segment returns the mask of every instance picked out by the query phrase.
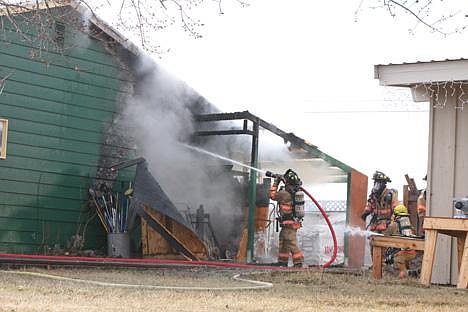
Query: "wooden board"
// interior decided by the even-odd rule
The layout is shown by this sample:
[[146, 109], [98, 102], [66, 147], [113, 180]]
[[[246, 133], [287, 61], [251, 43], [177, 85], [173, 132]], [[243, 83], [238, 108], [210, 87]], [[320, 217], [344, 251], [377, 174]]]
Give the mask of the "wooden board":
[[468, 239], [467, 241], [465, 236], [465, 238], [463, 248], [462, 247], [459, 251], [459, 255], [460, 253], [462, 254], [461, 259], [460, 270], [458, 280], [457, 288], [468, 288]]
[[420, 281], [425, 285], [430, 285], [431, 281], [438, 234], [446, 234], [457, 238], [458, 264], [459, 272], [457, 288], [468, 288], [468, 241], [465, 239], [468, 232], [468, 219], [464, 219], [441, 217], [425, 217], [424, 226], [426, 233], [426, 242]]
[[400, 236], [383, 236], [375, 235], [370, 237], [370, 243], [375, 247], [388, 247], [403, 248], [407, 248], [415, 250], [424, 250], [425, 243], [424, 239], [404, 237]]
[[[347, 219], [349, 223], [349, 226], [356, 227], [365, 228], [365, 222], [360, 218], [367, 201], [368, 177], [354, 169], [351, 172], [351, 180], [349, 181], [351, 189], [348, 190], [349, 194], [349, 206], [347, 212]], [[345, 235], [345, 254], [348, 259], [348, 266], [351, 268], [361, 268], [364, 264], [365, 246], [367, 243], [366, 238], [358, 235]]]
[[247, 228], [244, 228], [242, 231], [241, 238], [239, 243], [239, 247], [238, 252], [236, 256], [236, 262], [239, 263], [246, 263], [247, 251], [248, 233]]
[[425, 242], [424, 239], [406, 237], [398, 236], [385, 236], [375, 235], [370, 237], [370, 243], [373, 247], [373, 252], [372, 256], [373, 262], [372, 272], [374, 278], [378, 279], [382, 278], [382, 254], [384, 249], [389, 247], [402, 248], [408, 248], [414, 250], [424, 250], [425, 246]]
[[434, 259], [436, 245], [437, 237], [437, 231], [433, 230], [426, 230], [426, 234], [425, 237], [426, 239], [422, 267], [420, 281], [423, 285], [430, 285], [431, 281], [432, 271]]
[[457, 218], [441, 217], [425, 217], [424, 224], [423, 226], [425, 230], [432, 229], [444, 230], [451, 231], [449, 230], [460, 231], [468, 231], [468, 219]]
[[[149, 216], [168, 232], [177, 242], [185, 248], [198, 259], [202, 260], [207, 259], [208, 252], [203, 242], [189, 229], [168, 217], [161, 214], [145, 206], [144, 212]], [[148, 222], [142, 219], [142, 227], [141, 231], [142, 243], [142, 251], [143, 257], [148, 258], [150, 257], [164, 259], [180, 259], [180, 252], [170, 244], [166, 238], [150, 226], [149, 226]]]
[[[152, 229], [144, 219], [142, 219], [142, 228], [141, 232], [142, 240], [142, 252], [143, 256], [148, 255], [178, 254], [161, 235], [156, 232], [156, 230]], [[155, 219], [164, 224], [166, 222], [164, 216], [160, 214], [153, 216]]]

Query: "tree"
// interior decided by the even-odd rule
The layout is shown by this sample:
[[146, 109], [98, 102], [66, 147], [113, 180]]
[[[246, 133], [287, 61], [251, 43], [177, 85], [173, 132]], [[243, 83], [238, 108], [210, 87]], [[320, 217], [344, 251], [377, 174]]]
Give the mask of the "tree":
[[[118, 31], [136, 40], [141, 48], [151, 53], [160, 54], [168, 49], [158, 44], [156, 33], [175, 28], [183, 29], [191, 38], [200, 38], [203, 25], [200, 15], [206, 11], [224, 14], [223, 0], [62, 0], [23, 1], [19, 0], [0, 0], [0, 44], [8, 44], [9, 36], [20, 36], [21, 40], [30, 48], [30, 57], [38, 59], [46, 63], [50, 61], [50, 57], [44, 56], [45, 52], [56, 52], [63, 53], [77, 45], [78, 41], [70, 40], [64, 41], [66, 31], [68, 37], [74, 37], [77, 30], [101, 41], [110, 40], [92, 23], [97, 21], [101, 24], [108, 24]], [[9, 72], [0, 74], [0, 95], [3, 90], [6, 80], [13, 74]], [[249, 4], [241, 0], [227, 0], [245, 8]]]
[[[163, 48], [155, 42], [155, 34], [163, 30], [178, 27], [184, 30], [190, 37], [197, 38], [202, 37], [200, 30], [204, 25], [200, 17], [206, 10], [220, 14], [224, 14], [223, 5], [223, 0], [73, 0], [46, 0], [38, 1], [0, 0], [0, 31], [12, 30], [19, 34], [32, 46], [42, 50], [52, 48], [60, 50], [64, 48], [63, 43], [51, 29], [56, 29], [58, 23], [85, 32], [89, 32], [89, 20], [93, 18], [104, 17], [104, 21], [117, 30], [137, 39], [140, 46], [146, 51], [159, 53], [163, 52]], [[248, 5], [245, 1], [239, 0], [228, 0], [244, 7]], [[72, 10], [66, 10], [66, 6], [77, 9], [81, 16]]]
[[[243, 0], [39, 0], [22, 1], [18, 0], [0, 0], [0, 32], [4, 32], [8, 27], [20, 35], [34, 47], [43, 50], [52, 48], [60, 50], [65, 48], [56, 33], [49, 31], [56, 28], [58, 24], [66, 25], [81, 31], [89, 31], [89, 20], [93, 18], [102, 17], [108, 24], [136, 41], [142, 49], [150, 52], [163, 53], [167, 48], [158, 44], [157, 35], [165, 30], [183, 29], [191, 38], [202, 38], [203, 17], [207, 12], [212, 13], [223, 14], [225, 5], [229, 3], [245, 7], [249, 4]], [[415, 21], [410, 31], [414, 31], [420, 24], [434, 32], [446, 35], [463, 31], [467, 25], [467, 16], [468, 10], [462, 1], [454, 0], [361, 0], [356, 12], [356, 16], [365, 9], [385, 10], [393, 17], [409, 16]], [[81, 16], [63, 9], [66, 5], [80, 9]]]
[[417, 27], [421, 25], [431, 31], [445, 36], [451, 34], [463, 32], [468, 25], [468, 9], [465, 1], [451, 0], [365, 0], [361, 0], [358, 8], [356, 11], [356, 15], [365, 8], [387, 11], [390, 16], [395, 17], [409, 16], [413, 20], [414, 24], [409, 32], [414, 32]]

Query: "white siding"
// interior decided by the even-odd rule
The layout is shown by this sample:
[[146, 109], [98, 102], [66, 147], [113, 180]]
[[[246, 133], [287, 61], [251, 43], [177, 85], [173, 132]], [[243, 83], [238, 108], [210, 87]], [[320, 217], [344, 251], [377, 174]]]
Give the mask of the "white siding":
[[[454, 181], [455, 139], [455, 110], [452, 108], [455, 104], [455, 97], [450, 97], [447, 101], [445, 108], [436, 108], [432, 105], [431, 113], [432, 115], [430, 128], [432, 132], [432, 142], [430, 142], [431, 151], [429, 152], [432, 156], [429, 171], [431, 172], [430, 199], [429, 215], [434, 216], [441, 216], [445, 217], [452, 216], [451, 198], [453, 197]], [[434, 283], [446, 284], [450, 283], [450, 269], [451, 239], [447, 236], [443, 235], [439, 235], [437, 245], [434, 269], [432, 279]]]
[[[464, 197], [468, 194], [468, 107], [462, 110], [455, 107], [460, 106], [457, 97], [461, 94], [457, 93], [447, 99], [441, 98], [438, 103], [432, 103], [431, 114], [429, 154], [430, 158], [429, 169], [430, 174], [429, 197], [429, 215], [434, 216], [452, 217], [453, 213], [452, 198], [457, 197]], [[439, 235], [437, 246], [432, 282], [444, 284], [456, 284], [458, 275], [456, 249], [456, 242], [446, 235]], [[441, 108], [437, 107], [441, 105], [443, 101], [445, 105]]]

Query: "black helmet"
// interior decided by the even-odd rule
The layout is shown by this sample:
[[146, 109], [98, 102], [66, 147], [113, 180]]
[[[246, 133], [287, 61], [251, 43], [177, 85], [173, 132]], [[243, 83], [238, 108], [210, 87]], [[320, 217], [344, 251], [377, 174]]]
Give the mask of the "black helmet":
[[291, 169], [289, 169], [285, 172], [284, 177], [286, 185], [287, 184], [300, 186], [302, 183], [300, 179], [296, 173]]
[[376, 171], [373, 176], [373, 180], [376, 181], [391, 182], [391, 180], [388, 176], [383, 173], [379, 171]]

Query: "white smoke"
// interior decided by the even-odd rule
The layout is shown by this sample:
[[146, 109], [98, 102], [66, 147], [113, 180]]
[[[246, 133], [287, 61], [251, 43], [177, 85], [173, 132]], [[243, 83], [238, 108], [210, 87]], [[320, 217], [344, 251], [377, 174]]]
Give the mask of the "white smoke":
[[[126, 107], [119, 121], [120, 125], [134, 139], [138, 154], [147, 160], [149, 169], [171, 200], [182, 212], [189, 207], [192, 213], [201, 205], [210, 216], [211, 222], [216, 232], [218, 240], [226, 244], [230, 237], [238, 237], [241, 229], [241, 220], [243, 215], [242, 190], [239, 183], [229, 175], [226, 167], [229, 163], [185, 147], [182, 143], [190, 143], [197, 126], [193, 120], [193, 113], [213, 112], [213, 108], [199, 95], [182, 82], [169, 74], [151, 60], [142, 57], [136, 67], [138, 76], [134, 96], [127, 100]], [[232, 150], [241, 150], [242, 146], [232, 138], [213, 137], [205, 140], [197, 139], [203, 148], [229, 158]]]

